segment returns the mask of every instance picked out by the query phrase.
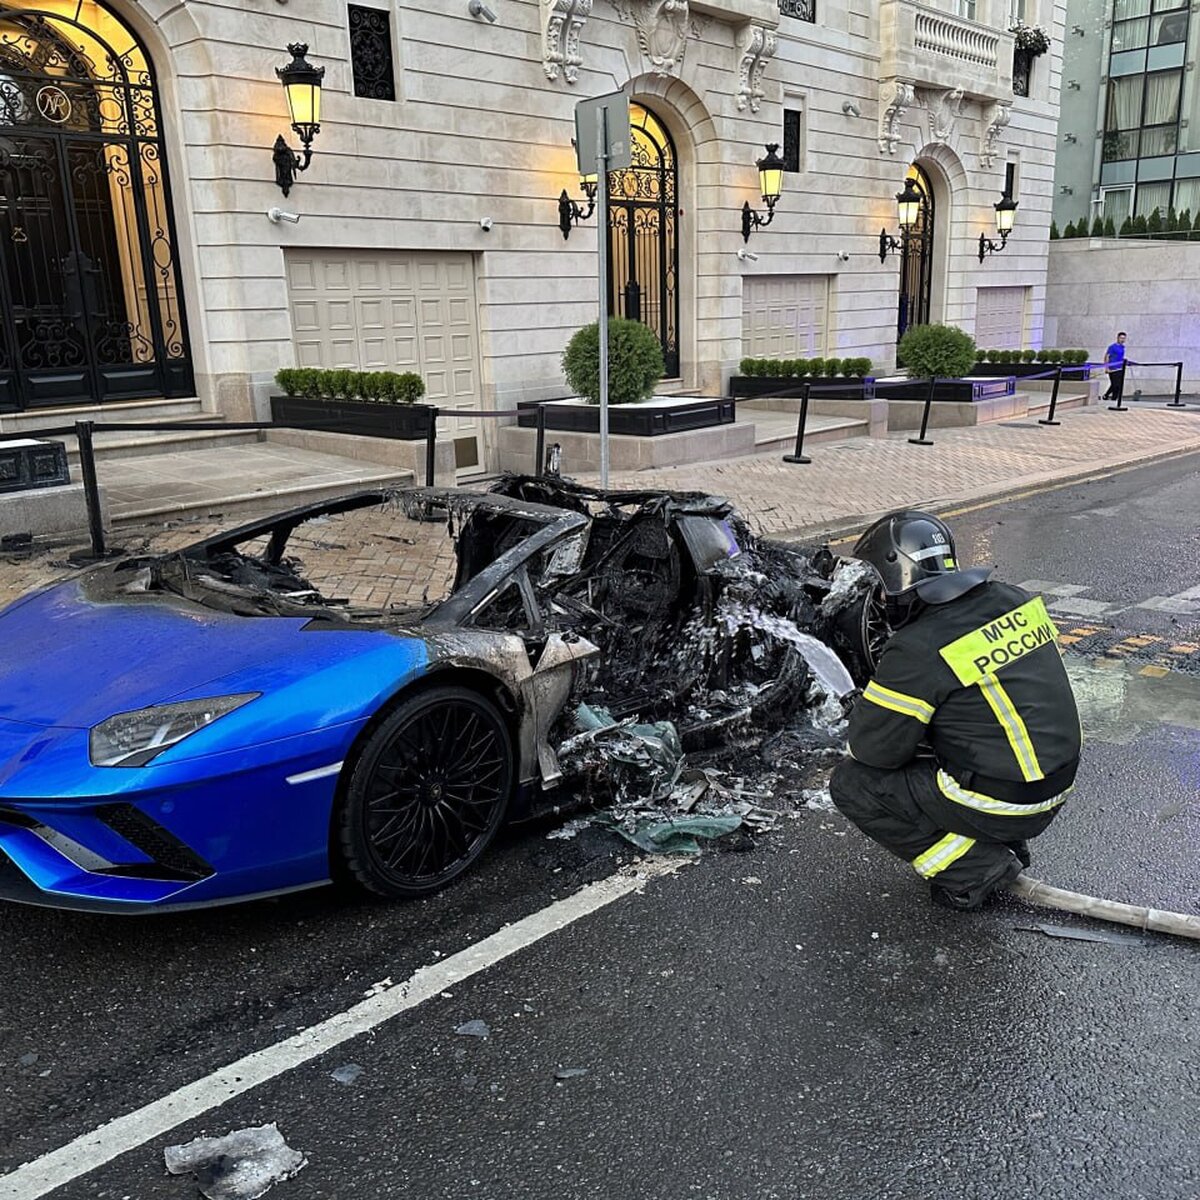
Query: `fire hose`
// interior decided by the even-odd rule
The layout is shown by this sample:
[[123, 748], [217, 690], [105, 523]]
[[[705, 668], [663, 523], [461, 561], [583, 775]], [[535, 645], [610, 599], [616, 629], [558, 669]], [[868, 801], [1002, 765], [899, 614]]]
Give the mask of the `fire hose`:
[[1128, 925], [1147, 930], [1200, 940], [1200, 916], [1172, 912], [1094, 897], [1054, 887], [1026, 874], [1022, 874], [1007, 887], [1010, 891], [1030, 904], [1061, 910], [1110, 922]]

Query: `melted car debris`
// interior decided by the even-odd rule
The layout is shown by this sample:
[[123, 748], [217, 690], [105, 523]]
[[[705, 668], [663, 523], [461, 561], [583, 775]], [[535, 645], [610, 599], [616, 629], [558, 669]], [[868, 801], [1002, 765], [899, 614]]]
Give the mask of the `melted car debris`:
[[[807, 807], [826, 808], [825, 780], [844, 743], [846, 713], [886, 632], [867, 565], [757, 537], [726, 499], [698, 493], [603, 491], [553, 477], [506, 476], [484, 491], [449, 488], [377, 489], [293, 510], [156, 558], [131, 559], [89, 579], [90, 598], [159, 601], [170, 595], [235, 614], [299, 617], [318, 627], [371, 627], [426, 639], [432, 657], [451, 667], [483, 668], [507, 687], [522, 714], [520, 755], [523, 774], [540, 774], [543, 812], [584, 804], [599, 810], [596, 819], [645, 850], [696, 853], [699, 838], [718, 838], [738, 829], [755, 835]], [[331, 531], [295, 533], [362, 510], [423, 525], [439, 523], [454, 542], [453, 583], [447, 596], [402, 604], [364, 605], [322, 590], [306, 574], [305, 557], [334, 544]], [[406, 546], [419, 539], [385, 532], [375, 535]], [[551, 836], [567, 837], [585, 826], [575, 821]]]
[[185, 1144], [167, 1146], [163, 1152], [167, 1171], [173, 1175], [193, 1173], [201, 1193], [210, 1200], [255, 1200], [263, 1195], [276, 1183], [292, 1178], [307, 1165], [306, 1155], [288, 1146], [276, 1123], [233, 1131], [221, 1137], [199, 1137]]

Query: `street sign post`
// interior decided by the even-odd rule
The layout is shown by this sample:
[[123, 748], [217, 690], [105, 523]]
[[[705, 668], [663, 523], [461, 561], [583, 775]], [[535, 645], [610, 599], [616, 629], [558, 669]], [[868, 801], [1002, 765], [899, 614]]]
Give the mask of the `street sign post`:
[[607, 174], [611, 170], [630, 166], [630, 136], [628, 96], [619, 92], [576, 103], [575, 111], [577, 159], [581, 175], [595, 175], [597, 182], [598, 305], [600, 462], [601, 486], [607, 489], [609, 480], [608, 343], [608, 269], [608, 199]]

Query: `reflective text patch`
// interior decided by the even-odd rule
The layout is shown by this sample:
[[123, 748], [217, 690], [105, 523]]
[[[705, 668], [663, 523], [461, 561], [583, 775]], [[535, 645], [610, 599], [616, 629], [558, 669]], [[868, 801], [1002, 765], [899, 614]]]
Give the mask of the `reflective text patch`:
[[1047, 613], [1042, 599], [1037, 597], [1018, 608], [1012, 610], [942, 648], [940, 654], [964, 686], [978, 683], [986, 676], [995, 674], [1006, 666], [1044, 645], [1055, 645], [1057, 630]]

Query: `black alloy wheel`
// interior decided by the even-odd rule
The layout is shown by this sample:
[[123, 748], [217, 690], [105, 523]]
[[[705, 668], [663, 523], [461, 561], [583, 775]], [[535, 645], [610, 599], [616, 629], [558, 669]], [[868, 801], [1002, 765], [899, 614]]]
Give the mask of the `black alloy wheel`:
[[483, 853], [503, 823], [513, 786], [515, 767], [512, 740], [504, 720], [494, 704], [470, 688], [441, 685], [402, 701], [368, 739], [357, 759], [334, 825], [342, 860], [352, 878], [371, 893], [390, 898], [416, 897], [436, 891], [464, 873]]

